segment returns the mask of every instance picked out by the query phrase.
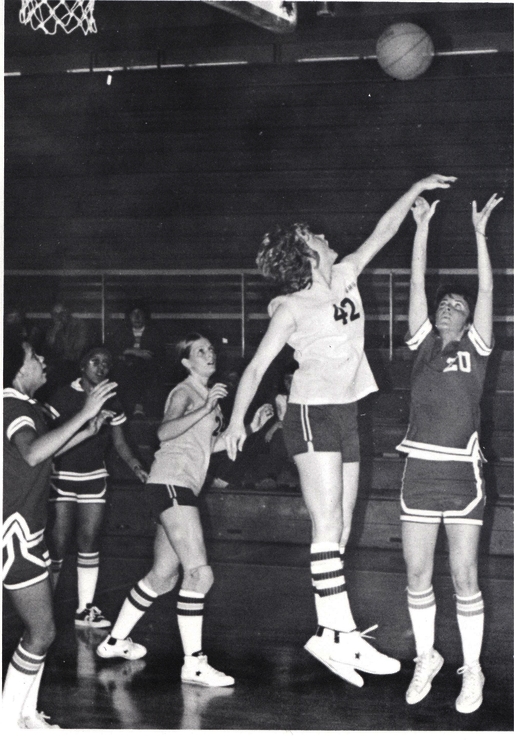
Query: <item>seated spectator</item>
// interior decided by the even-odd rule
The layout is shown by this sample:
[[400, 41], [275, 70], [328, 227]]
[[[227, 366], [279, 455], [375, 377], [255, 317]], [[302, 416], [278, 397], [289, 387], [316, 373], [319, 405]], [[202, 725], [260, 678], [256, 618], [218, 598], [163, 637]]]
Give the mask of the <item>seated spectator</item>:
[[31, 344], [36, 353], [40, 353], [42, 348], [43, 335], [40, 329], [28, 321], [26, 317], [25, 312], [21, 306], [13, 303], [14, 304], [7, 304], [4, 309], [4, 338], [20, 339]]
[[128, 414], [135, 416], [161, 416], [164, 402], [164, 390], [162, 374], [165, 352], [165, 343], [159, 331], [150, 321], [149, 313], [144, 305], [139, 301], [132, 304], [126, 313], [126, 324], [112, 334], [107, 343], [115, 358], [113, 377], [118, 383], [118, 390], [122, 403]]
[[48, 381], [46, 387], [47, 394], [51, 393], [59, 386], [68, 384], [80, 374], [80, 359], [91, 340], [90, 334], [86, 322], [73, 316], [67, 306], [60, 300], [53, 305], [51, 312], [51, 323], [46, 332], [44, 340], [43, 349], [47, 364], [47, 371]]

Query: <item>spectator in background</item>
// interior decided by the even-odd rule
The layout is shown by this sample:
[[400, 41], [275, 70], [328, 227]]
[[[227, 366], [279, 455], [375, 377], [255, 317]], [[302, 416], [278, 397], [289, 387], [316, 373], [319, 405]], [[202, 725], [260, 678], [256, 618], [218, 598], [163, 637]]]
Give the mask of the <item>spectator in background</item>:
[[29, 343], [38, 354], [41, 349], [43, 338], [41, 330], [38, 327], [27, 321], [25, 312], [20, 305], [14, 303], [5, 305], [4, 314], [4, 337], [8, 338], [20, 339]]
[[299, 490], [299, 478], [295, 463], [289, 455], [285, 444], [283, 432], [283, 422], [286, 412], [293, 374], [297, 366], [296, 361], [294, 367], [286, 368], [279, 391], [275, 398], [275, 411], [276, 415], [273, 422], [269, 425], [264, 435], [264, 441], [266, 445], [265, 455], [260, 460], [259, 469], [262, 476], [255, 485], [256, 490], [266, 490], [280, 488]]
[[65, 385], [75, 379], [79, 373], [80, 369], [79, 365], [80, 359], [91, 340], [89, 331], [86, 322], [72, 315], [69, 309], [62, 301], [58, 300], [51, 309], [51, 323], [46, 332], [43, 349], [48, 365], [48, 372], [47, 395], [61, 385]]
[[165, 352], [165, 343], [159, 330], [151, 323], [149, 313], [143, 303], [138, 301], [132, 304], [126, 313], [126, 325], [114, 332], [108, 343], [115, 359], [114, 375], [119, 385], [119, 395], [128, 414], [136, 416], [157, 416], [161, 414], [164, 401], [162, 374]]

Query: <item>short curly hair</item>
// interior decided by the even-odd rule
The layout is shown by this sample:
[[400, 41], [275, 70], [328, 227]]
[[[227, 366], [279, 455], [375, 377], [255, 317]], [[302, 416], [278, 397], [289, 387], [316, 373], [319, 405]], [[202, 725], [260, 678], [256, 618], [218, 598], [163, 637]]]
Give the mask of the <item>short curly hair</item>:
[[434, 312], [436, 313], [442, 300], [447, 296], [454, 295], [461, 296], [467, 303], [469, 310], [468, 323], [471, 324], [473, 320], [476, 301], [476, 294], [464, 285], [456, 282], [441, 285], [438, 287], [434, 304]]
[[257, 265], [262, 275], [268, 280], [278, 285], [283, 293], [292, 293], [311, 286], [313, 281], [311, 259], [319, 260], [318, 254], [307, 245], [301, 233], [310, 230], [308, 225], [304, 223], [295, 223], [284, 227], [276, 225], [264, 236], [256, 260]]

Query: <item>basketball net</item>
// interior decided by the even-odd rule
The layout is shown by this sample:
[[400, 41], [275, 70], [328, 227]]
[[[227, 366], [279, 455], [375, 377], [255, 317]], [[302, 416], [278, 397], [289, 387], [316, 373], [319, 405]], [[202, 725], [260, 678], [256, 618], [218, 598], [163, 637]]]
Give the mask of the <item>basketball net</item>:
[[29, 25], [35, 30], [42, 30], [49, 35], [54, 35], [60, 27], [67, 35], [80, 28], [85, 35], [98, 32], [93, 15], [95, 0], [21, 0], [21, 8], [19, 16], [21, 24]]

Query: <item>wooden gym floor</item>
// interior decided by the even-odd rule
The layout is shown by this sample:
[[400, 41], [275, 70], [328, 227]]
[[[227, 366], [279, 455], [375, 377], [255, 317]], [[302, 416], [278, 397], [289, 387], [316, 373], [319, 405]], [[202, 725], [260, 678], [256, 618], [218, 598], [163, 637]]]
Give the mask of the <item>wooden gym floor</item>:
[[[161, 597], [135, 629], [132, 637], [148, 646], [148, 655], [140, 661], [102, 660], [93, 652], [106, 631], [73, 628], [76, 594], [73, 555], [67, 559], [56, 596], [57, 639], [49, 654], [41, 690], [40, 706], [63, 728], [106, 729], [311, 730], [512, 731], [512, 558], [493, 556], [481, 558], [481, 584], [487, 608], [483, 660], [486, 681], [482, 708], [470, 715], [459, 715], [453, 705], [461, 684], [456, 672], [461, 662], [452, 588], [444, 554], [437, 557], [434, 585], [438, 606], [435, 644], [447, 660], [426, 700], [409, 707], [403, 698], [412, 673], [413, 642], [406, 605], [404, 565], [399, 551], [360, 549], [349, 552], [346, 563], [347, 580], [355, 618], [361, 630], [378, 623], [373, 644], [402, 661], [402, 672], [391, 676], [364, 675], [366, 685], [359, 689], [342, 681], [302, 649], [316, 626], [308, 566], [308, 547], [296, 545], [267, 545], [213, 541], [208, 544], [216, 580], [207, 602], [204, 624], [204, 647], [213, 665], [237, 678], [234, 689], [210, 689], [180, 684], [181, 649], [175, 615], [175, 593]], [[130, 587], [145, 574], [150, 564], [150, 543], [141, 538], [119, 556], [121, 538], [111, 538], [104, 551], [96, 601], [108, 617], [114, 619]], [[7, 596], [4, 600], [3, 660], [4, 674], [22, 629]]]

